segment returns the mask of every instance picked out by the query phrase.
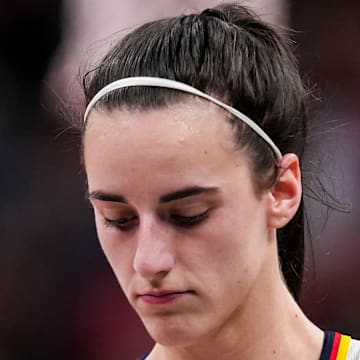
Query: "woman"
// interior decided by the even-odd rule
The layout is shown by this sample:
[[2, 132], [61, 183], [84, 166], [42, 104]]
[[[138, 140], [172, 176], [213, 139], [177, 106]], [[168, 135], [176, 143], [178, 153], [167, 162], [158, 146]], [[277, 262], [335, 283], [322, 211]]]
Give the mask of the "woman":
[[103, 249], [126, 296], [156, 343], [146, 360], [208, 359], [322, 359], [360, 359], [360, 343], [338, 333], [322, 331], [308, 320], [297, 304], [302, 279], [304, 250], [304, 216], [300, 164], [308, 129], [307, 104], [308, 93], [301, 81], [294, 57], [285, 39], [244, 6], [226, 4], [196, 14], [160, 20], [143, 25], [126, 36], [107, 54], [98, 67], [85, 76], [84, 83], [87, 106], [82, 126], [84, 163], [88, 182], [89, 197], [94, 209], [98, 236]]

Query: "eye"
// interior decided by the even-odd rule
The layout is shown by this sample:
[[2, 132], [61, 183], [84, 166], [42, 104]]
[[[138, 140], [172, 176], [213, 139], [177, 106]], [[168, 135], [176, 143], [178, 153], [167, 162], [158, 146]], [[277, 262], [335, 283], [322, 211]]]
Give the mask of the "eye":
[[201, 213], [190, 216], [185, 216], [178, 214], [174, 214], [170, 215], [170, 221], [178, 226], [189, 227], [199, 224], [208, 218], [209, 214], [209, 209], [207, 209], [207, 210]]
[[136, 216], [132, 216], [128, 217], [123, 217], [115, 219], [112, 219], [104, 218], [104, 223], [105, 227], [112, 227], [122, 231], [130, 230], [132, 227], [138, 224], [138, 217]]

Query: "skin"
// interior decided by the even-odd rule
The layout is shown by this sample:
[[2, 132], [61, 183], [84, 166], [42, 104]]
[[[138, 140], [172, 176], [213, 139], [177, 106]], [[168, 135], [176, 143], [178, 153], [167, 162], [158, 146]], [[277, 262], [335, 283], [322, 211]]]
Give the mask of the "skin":
[[[305, 317], [286, 289], [279, 268], [277, 254], [276, 229], [285, 225], [295, 214], [301, 198], [301, 185], [298, 158], [293, 154], [286, 154], [280, 162], [281, 171], [277, 183], [270, 189], [260, 191], [255, 187], [248, 158], [245, 152], [235, 149], [233, 131], [222, 110], [202, 100], [192, 98], [187, 101], [157, 110], [137, 111], [118, 110], [108, 113], [93, 110], [89, 117], [84, 140], [84, 155], [89, 191], [89, 198], [93, 206], [99, 240], [106, 256], [128, 300], [140, 317], [156, 344], [149, 356], [150, 360], [205, 359], [319, 359], [324, 334]], [[162, 304], [150, 304], [144, 300], [149, 293], [164, 290], [178, 293], [173, 301]], [[174, 199], [174, 192], [195, 187], [199, 193]], [[183, 223], [183, 217], [191, 217], [199, 222], [190, 226]]]

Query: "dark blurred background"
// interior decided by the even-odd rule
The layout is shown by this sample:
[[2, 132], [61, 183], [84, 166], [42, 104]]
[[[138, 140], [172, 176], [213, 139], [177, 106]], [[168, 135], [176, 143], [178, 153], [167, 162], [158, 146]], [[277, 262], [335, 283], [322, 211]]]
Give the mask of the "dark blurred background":
[[[218, 1], [156, 1], [143, 3], [139, 0], [127, 1], [63, 0], [3, 0], [0, 12], [0, 230], [0, 359], [83, 359], [92, 360], [133, 359], [151, 347], [151, 341], [127, 304], [103, 255], [97, 241], [90, 208], [84, 199], [84, 177], [80, 167], [78, 137], [68, 130], [64, 119], [80, 111], [81, 95], [75, 78], [79, 68], [88, 58], [97, 59], [96, 52], [107, 43], [102, 40], [115, 31], [134, 26], [148, 20], [213, 6]], [[321, 155], [312, 165], [342, 201], [352, 203], [352, 212], [348, 214], [332, 212], [324, 226], [326, 210], [314, 202], [308, 202], [313, 232], [311, 244], [308, 248], [306, 278], [302, 300], [306, 313], [321, 327], [339, 330], [360, 338], [360, 268], [359, 264], [360, 244], [360, 194], [357, 187], [360, 183], [360, 153], [358, 147], [360, 131], [360, 106], [359, 95], [360, 73], [360, 3], [356, 1], [248, 1], [269, 19], [295, 29], [296, 50], [304, 76], [316, 82], [321, 99], [314, 110], [314, 128], [310, 141], [310, 155]]]

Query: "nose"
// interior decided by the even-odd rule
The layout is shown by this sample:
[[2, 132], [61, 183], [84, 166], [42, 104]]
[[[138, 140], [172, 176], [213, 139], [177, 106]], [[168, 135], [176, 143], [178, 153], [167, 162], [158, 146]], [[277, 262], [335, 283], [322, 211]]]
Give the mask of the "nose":
[[173, 251], [173, 246], [169, 232], [166, 228], [155, 219], [145, 218], [140, 221], [137, 236], [137, 244], [136, 251], [133, 262], [133, 269], [143, 277], [149, 280], [153, 280], [165, 277], [172, 269], [175, 264], [175, 259]]

